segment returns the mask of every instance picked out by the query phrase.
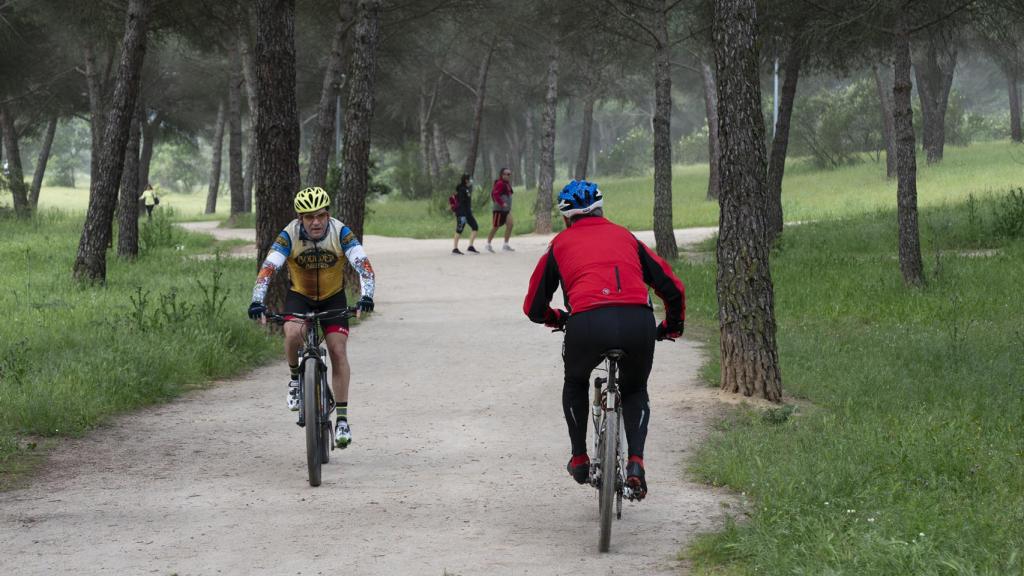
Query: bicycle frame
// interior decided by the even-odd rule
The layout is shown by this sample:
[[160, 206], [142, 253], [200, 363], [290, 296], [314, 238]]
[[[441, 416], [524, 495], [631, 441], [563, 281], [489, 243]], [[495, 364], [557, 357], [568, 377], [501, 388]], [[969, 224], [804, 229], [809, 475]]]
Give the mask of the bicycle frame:
[[614, 378], [606, 378], [598, 377], [594, 379], [592, 407], [592, 419], [595, 431], [593, 441], [595, 458], [591, 459], [589, 484], [600, 490], [601, 480], [601, 468], [602, 440], [607, 429], [606, 422], [609, 413], [615, 413], [619, 419], [619, 440], [617, 444], [616, 487], [618, 514], [621, 518], [621, 497], [633, 500], [632, 489], [625, 484], [625, 471], [623, 447], [626, 441], [622, 420], [621, 397], [618, 382], [618, 359], [604, 356], [604, 369], [596, 369], [615, 376]]

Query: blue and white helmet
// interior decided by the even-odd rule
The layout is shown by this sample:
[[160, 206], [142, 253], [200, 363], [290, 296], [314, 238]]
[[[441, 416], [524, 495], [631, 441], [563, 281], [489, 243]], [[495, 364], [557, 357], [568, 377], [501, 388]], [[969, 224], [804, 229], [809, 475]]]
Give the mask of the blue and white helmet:
[[558, 197], [558, 208], [562, 215], [567, 218], [588, 213], [603, 206], [603, 198], [597, 184], [587, 181], [573, 180], [564, 187]]

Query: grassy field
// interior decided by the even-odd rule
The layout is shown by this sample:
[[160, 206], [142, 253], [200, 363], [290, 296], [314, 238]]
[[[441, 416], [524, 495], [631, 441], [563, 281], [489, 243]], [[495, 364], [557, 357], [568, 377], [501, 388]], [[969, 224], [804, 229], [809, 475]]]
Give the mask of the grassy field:
[[[783, 195], [783, 206], [787, 221], [815, 220], [864, 213], [893, 206], [895, 202], [895, 183], [886, 179], [884, 165], [873, 161], [829, 171], [817, 169], [805, 159], [793, 159], [788, 163]], [[939, 166], [926, 166], [923, 157], [919, 159], [919, 204], [924, 207], [965, 199], [969, 193], [978, 196], [1021, 184], [1024, 171], [1024, 150], [1007, 142], [980, 142], [967, 147], [947, 147], [945, 160]], [[408, 200], [392, 196], [369, 203], [366, 224], [367, 234], [421, 238], [449, 237], [454, 231], [453, 217], [443, 208], [444, 201]], [[632, 178], [597, 178], [605, 194], [606, 213], [614, 220], [636, 230], [652, 229], [653, 179], [649, 176]], [[673, 214], [676, 227], [717, 225], [718, 203], [705, 200], [708, 172], [706, 165], [675, 166], [673, 173]], [[188, 194], [163, 193], [160, 208], [172, 207], [182, 220], [227, 219], [228, 199], [221, 197], [216, 215], [204, 215], [205, 193]], [[41, 192], [40, 207], [78, 211], [87, 208], [88, 188], [48, 188]], [[529, 233], [534, 229], [532, 212], [537, 191], [519, 188], [516, 192], [513, 205], [516, 233]], [[490, 230], [489, 179], [488, 190], [476, 190], [474, 210], [484, 235]], [[248, 225], [250, 220], [242, 219], [237, 225]], [[565, 180], [557, 180], [556, 187], [564, 186]], [[556, 230], [562, 225], [556, 217]]]
[[250, 299], [254, 272], [250, 260], [198, 260], [194, 255], [212, 253], [216, 247], [212, 237], [185, 233], [170, 224], [168, 218], [156, 218], [140, 230], [146, 248], [136, 263], [123, 263], [110, 251], [105, 286], [80, 286], [70, 279], [81, 228], [81, 216], [49, 210], [27, 223], [9, 219], [0, 221], [4, 273], [0, 278], [0, 305], [7, 319], [0, 327], [0, 490], [26, 469], [38, 447], [46, 438], [80, 434], [102, 422], [110, 415], [174, 397], [189, 388], [247, 370], [278, 353], [279, 344], [248, 320], [244, 313]]
[[[789, 228], [772, 262], [778, 320], [778, 342], [786, 396], [806, 400], [767, 412], [743, 409], [721, 422], [698, 456], [693, 470], [703, 482], [733, 487], [745, 499], [744, 513], [722, 533], [706, 536], [688, 551], [699, 573], [721, 575], [756, 574], [1024, 574], [1024, 270], [1024, 239], [1008, 240], [991, 233], [997, 216], [1008, 212], [990, 199], [927, 207], [921, 212], [923, 246], [929, 283], [925, 290], [908, 289], [902, 284], [896, 259], [895, 214], [887, 211]], [[679, 273], [686, 283], [691, 322], [707, 329], [713, 360], [705, 372], [712, 385], [718, 384], [714, 264], [679, 263]], [[974, 185], [976, 179], [950, 173], [936, 179], [954, 186]], [[995, 171], [1000, 179], [1012, 171]]]

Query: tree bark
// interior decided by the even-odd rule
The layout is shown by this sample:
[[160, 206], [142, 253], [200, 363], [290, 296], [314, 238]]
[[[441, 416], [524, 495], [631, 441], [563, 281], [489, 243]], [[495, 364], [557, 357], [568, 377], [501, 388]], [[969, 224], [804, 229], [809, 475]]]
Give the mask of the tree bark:
[[38, 155], [34, 173], [33, 181], [31, 186], [29, 199], [30, 207], [33, 212], [37, 210], [40, 193], [48, 161], [50, 155], [55, 132], [59, 118], [57, 114], [53, 114], [49, 119], [40, 150]]
[[773, 137], [768, 169], [768, 240], [771, 245], [783, 231], [783, 212], [781, 202], [782, 186], [788, 147], [791, 119], [803, 56], [800, 37], [798, 33], [792, 40], [787, 52], [785, 66], [785, 76], [781, 90], [777, 123]]
[[894, 132], [893, 107], [883, 75], [879, 70], [878, 66], [872, 66], [879, 98], [883, 127], [883, 134], [886, 150], [886, 162], [887, 178], [892, 178], [896, 176], [897, 169], [896, 165], [897, 163], [896, 142]]
[[1021, 99], [1019, 89], [1019, 78], [1017, 74], [1013, 73], [1008, 73], [1008, 89], [1010, 113], [1011, 137], [1012, 141], [1018, 143], [1022, 142], [1021, 103]]
[[430, 115], [432, 106], [432, 102], [428, 105], [428, 96], [425, 82], [420, 90], [419, 99], [418, 122], [420, 150], [420, 158], [422, 171], [432, 186], [435, 175], [430, 157], [431, 155], [432, 139], [430, 133]]
[[596, 98], [592, 95], [588, 95], [584, 104], [583, 110], [580, 145], [573, 176], [577, 180], [586, 180], [591, 146], [594, 107]]
[[142, 142], [139, 171], [140, 173], [139, 182], [142, 187], [150, 184], [149, 179], [150, 169], [157, 135], [162, 118], [161, 112], [156, 112], [152, 121], [148, 120], [148, 116], [144, 109], [143, 113]]
[[16, 215], [20, 218], [27, 218], [31, 216], [32, 210], [27, 189], [25, 185], [17, 132], [14, 123], [14, 118], [9, 106], [5, 103], [0, 102], [0, 121], [3, 127], [3, 144], [7, 154], [9, 175], [9, 184], [13, 197], [13, 205]]
[[445, 132], [439, 123], [433, 121], [433, 132], [434, 148], [439, 163], [439, 167], [442, 172], [451, 168], [451, 157]]
[[222, 164], [223, 137], [226, 118], [225, 117], [225, 106], [223, 98], [219, 103], [214, 135], [212, 142], [212, 155], [210, 179], [206, 204], [204, 214], [214, 214], [216, 210]]
[[252, 52], [252, 40], [250, 36], [250, 30], [256, 30], [255, 11], [250, 5], [244, 16], [249, 22], [249, 27], [242, 27], [239, 37], [248, 108], [248, 133], [246, 163], [243, 181], [244, 211], [248, 213], [253, 211], [253, 184], [256, 171], [257, 156], [256, 119], [258, 108], [256, 93], [256, 79], [255, 62]]
[[765, 137], [758, 69], [759, 58], [755, 38], [755, 0], [716, 0], [713, 31], [719, 101], [719, 121], [722, 151], [721, 166], [720, 223], [717, 250], [717, 288], [720, 330], [721, 368], [721, 388], [727, 392], [760, 397], [777, 403], [783, 398], [776, 340], [773, 287], [770, 273], [765, 208], [768, 202], [768, 190], [764, 141]]
[[486, 83], [489, 69], [495, 47], [493, 43], [489, 47], [479, 70], [475, 93], [476, 99], [474, 107], [474, 117], [469, 139], [469, 146], [463, 172], [474, 177], [479, 146], [486, 91]]
[[228, 128], [228, 181], [230, 193], [230, 216], [245, 212], [245, 199], [243, 173], [241, 112], [241, 95], [243, 80], [240, 54], [236, 44], [229, 44], [229, 67], [227, 120]]
[[132, 119], [135, 114], [135, 106], [139, 88], [139, 79], [146, 49], [147, 22], [150, 5], [149, 0], [129, 0], [120, 61], [111, 102], [110, 112], [105, 124], [102, 148], [98, 166], [98, 177], [93, 184], [84, 226], [73, 270], [75, 279], [96, 282], [105, 282], [106, 268], [106, 250], [110, 241], [111, 227]]
[[557, 103], [559, 46], [555, 44], [552, 49], [549, 57], [545, 103], [542, 115], [539, 183], [535, 206], [535, 232], [541, 234], [548, 234], [553, 230], [551, 221], [553, 184], [555, 176], [555, 147]]
[[531, 188], [535, 187], [537, 182], [536, 133], [532, 110], [527, 109], [525, 115], [525, 135], [524, 184], [526, 188]]
[[369, 160], [371, 140], [371, 129], [374, 110], [377, 51], [380, 40], [380, 22], [381, 0], [358, 0], [356, 11], [357, 21], [349, 71], [349, 91], [345, 112], [342, 190], [339, 200], [340, 214], [353, 232], [360, 240], [363, 236], [366, 197], [369, 183]]
[[85, 67], [85, 74], [90, 111], [90, 129], [91, 143], [90, 166], [90, 196], [93, 195], [98, 177], [98, 162], [103, 145], [102, 140], [104, 132], [104, 125], [106, 118], [103, 97], [103, 83], [96, 65], [95, 47], [90, 39], [85, 44], [83, 51]]
[[658, 40], [655, 50], [655, 72], [654, 76], [655, 108], [653, 119], [654, 145], [653, 155], [654, 171], [654, 198], [653, 223], [657, 253], [664, 258], [673, 260], [679, 255], [674, 234], [672, 200], [672, 162], [671, 123], [672, 102], [671, 91], [671, 46], [669, 42], [667, 5], [666, 0], [658, 0], [656, 14], [656, 32]]
[[[257, 171], [255, 178], [257, 243], [257, 268], [262, 264], [275, 238], [293, 217], [292, 197], [298, 190], [300, 179], [298, 159], [300, 134], [296, 96], [295, 41], [295, 0], [256, 0], [255, 5], [257, 31], [254, 55], [256, 78], [257, 107], [256, 111]], [[267, 306], [279, 309], [283, 305], [288, 275], [278, 272], [267, 294]]]
[[920, 286], [925, 283], [920, 249], [917, 208], [915, 139], [911, 101], [911, 65], [909, 36], [905, 23], [901, 23], [900, 31], [894, 35], [894, 86], [893, 91], [894, 113], [894, 126], [897, 145], [899, 252], [900, 269], [905, 283], [911, 286]]
[[709, 182], [706, 196], [708, 200], [718, 200], [720, 193], [720, 173], [719, 166], [721, 154], [718, 120], [718, 98], [714, 75], [711, 65], [706, 62], [701, 63], [708, 132], [709, 174]]
[[926, 152], [928, 165], [941, 162], [944, 152], [945, 130], [945, 120], [957, 57], [957, 51], [944, 36], [941, 30], [936, 27], [929, 35], [914, 69], [918, 84], [918, 93], [921, 105], [923, 126], [923, 145]]
[[138, 228], [140, 187], [139, 183], [140, 137], [140, 123], [143, 112], [143, 108], [140, 95], [136, 104], [136, 110], [131, 119], [128, 143], [124, 152], [124, 167], [121, 174], [120, 195], [118, 210], [119, 214], [119, 228], [117, 253], [120, 258], [131, 260], [137, 258], [139, 251], [139, 235]]
[[[339, 18], [335, 28], [331, 49], [326, 66], [321, 90], [316, 128], [313, 137], [305, 186], [326, 187], [329, 163], [334, 144], [334, 124], [337, 105], [337, 94], [340, 87], [343, 59], [342, 51], [346, 28], [346, 23]], [[343, 5], [349, 0], [342, 0]]]

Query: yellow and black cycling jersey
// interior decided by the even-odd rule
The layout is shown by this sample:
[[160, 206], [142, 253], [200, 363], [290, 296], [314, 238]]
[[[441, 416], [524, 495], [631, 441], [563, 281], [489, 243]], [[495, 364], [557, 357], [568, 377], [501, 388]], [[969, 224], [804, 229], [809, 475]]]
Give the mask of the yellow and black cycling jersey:
[[263, 302], [271, 278], [279, 267], [287, 263], [291, 280], [291, 290], [313, 300], [324, 300], [340, 292], [344, 286], [344, 268], [346, 259], [359, 274], [361, 295], [372, 298], [375, 286], [374, 272], [363, 248], [353, 232], [338, 219], [330, 218], [323, 238], [313, 240], [306, 232], [299, 219], [293, 220], [279, 234], [261, 268], [253, 293], [253, 302]]

